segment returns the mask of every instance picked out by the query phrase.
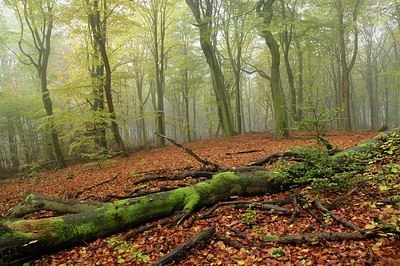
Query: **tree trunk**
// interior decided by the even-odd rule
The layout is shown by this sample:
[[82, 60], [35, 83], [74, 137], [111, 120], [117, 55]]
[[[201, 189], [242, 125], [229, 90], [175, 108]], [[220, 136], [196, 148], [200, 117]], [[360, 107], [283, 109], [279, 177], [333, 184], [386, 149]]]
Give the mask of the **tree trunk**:
[[264, 27], [261, 32], [262, 37], [264, 38], [270, 50], [271, 55], [272, 59], [271, 74], [271, 78], [270, 82], [271, 86], [275, 123], [275, 135], [282, 137], [289, 137], [289, 129], [288, 118], [286, 108], [285, 96], [283, 90], [281, 82], [280, 69], [280, 55], [279, 46], [272, 33], [269, 29], [273, 17], [273, 13], [272, 6], [275, 0], [259, 0], [257, 6], [257, 12], [260, 17], [263, 18], [263, 23]]
[[[99, 1], [93, 1], [93, 8], [89, 8], [87, 11], [90, 25], [93, 32], [94, 40], [97, 44], [101, 55], [105, 70], [105, 80], [104, 89], [108, 110], [110, 117], [112, 120], [111, 125], [111, 129], [113, 133], [115, 141], [119, 149], [122, 154], [127, 154], [120, 134], [116, 116], [113, 103], [112, 92], [111, 85], [112, 87], [112, 77], [111, 68], [107, 52], [106, 45], [106, 23], [107, 15], [106, 13], [103, 21], [100, 20], [100, 16]], [[104, 1], [104, 13], [107, 10], [106, 1]]]
[[205, 1], [206, 6], [204, 7], [198, 1], [186, 0], [187, 5], [189, 6], [198, 24], [200, 36], [200, 44], [208, 65], [210, 69], [214, 92], [217, 104], [219, 121], [225, 137], [232, 136], [235, 134], [233, 125], [231, 109], [229, 103], [229, 96], [226, 89], [224, 78], [219, 61], [217, 57], [216, 52], [211, 40], [212, 28], [211, 24], [213, 12], [213, 1]]
[[338, 23], [338, 41], [340, 57], [341, 78], [340, 82], [341, 86], [341, 102], [343, 110], [343, 129], [347, 131], [352, 131], [352, 126], [350, 108], [350, 73], [354, 65], [357, 56], [358, 48], [358, 37], [357, 20], [360, 4], [361, 6], [361, 0], [356, 0], [355, 5], [352, 11], [352, 22], [354, 26], [354, 47], [351, 59], [349, 63], [347, 61], [347, 52], [345, 40], [346, 28], [344, 19], [345, 11], [342, 0], [337, 0], [336, 4]]

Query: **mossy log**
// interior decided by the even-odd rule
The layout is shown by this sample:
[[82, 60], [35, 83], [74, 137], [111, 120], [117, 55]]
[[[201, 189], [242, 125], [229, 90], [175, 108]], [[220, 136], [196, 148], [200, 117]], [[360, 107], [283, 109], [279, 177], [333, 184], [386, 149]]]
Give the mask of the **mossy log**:
[[37, 193], [33, 192], [28, 192], [25, 200], [11, 208], [3, 214], [3, 217], [8, 218], [18, 218], [36, 211], [41, 210], [54, 211], [60, 213], [79, 213], [89, 211], [100, 207], [105, 204], [100, 202], [81, 201], [74, 199], [57, 199], [46, 197]]
[[182, 211], [187, 213], [204, 206], [210, 206], [218, 202], [227, 200], [233, 195], [252, 195], [268, 193], [274, 193], [281, 191], [282, 187], [274, 181], [268, 181], [267, 173], [241, 175], [230, 172], [224, 172], [216, 175], [210, 180], [192, 186], [131, 199], [121, 200], [114, 203], [109, 203], [95, 209], [81, 213], [57, 217], [45, 218], [36, 220], [4, 219], [0, 221], [0, 249], [1, 263], [19, 263], [41, 254], [110, 235], [122, 230], [164, 217], [172, 215], [177, 212]]
[[[99, 238], [108, 236], [128, 228], [140, 225], [150, 221], [166, 217], [178, 212], [190, 213], [205, 206], [210, 206], [219, 202], [228, 200], [231, 196], [252, 195], [271, 193], [276, 193], [289, 188], [293, 184], [271, 177], [269, 172], [260, 171], [255, 173], [240, 173], [226, 172], [217, 174], [211, 179], [192, 186], [135, 198], [122, 200], [111, 203], [107, 203], [98, 208], [75, 214], [34, 220], [12, 219], [0, 219], [0, 264], [18, 264], [40, 255]], [[385, 132], [373, 139], [349, 150], [351, 156], [370, 152], [365, 147], [372, 147], [374, 152], [387, 151], [392, 132]], [[344, 158], [350, 154], [344, 151], [334, 156], [339, 161], [344, 163]], [[399, 129], [395, 131], [398, 141]]]

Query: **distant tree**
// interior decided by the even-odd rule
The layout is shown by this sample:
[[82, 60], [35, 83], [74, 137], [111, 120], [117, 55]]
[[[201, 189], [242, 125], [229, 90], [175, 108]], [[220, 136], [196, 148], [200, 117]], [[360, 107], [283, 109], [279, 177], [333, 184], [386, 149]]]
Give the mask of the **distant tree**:
[[[51, 39], [54, 23], [54, 10], [55, 0], [43, 0], [39, 1], [29, 0], [8, 0], [4, 2], [13, 9], [17, 14], [21, 32], [18, 44], [21, 52], [27, 60], [23, 62], [28, 65], [33, 65], [37, 72], [38, 78], [39, 76], [43, 103], [48, 119], [48, 123], [52, 145], [58, 167], [65, 167], [66, 163], [59, 140], [58, 134], [54, 126], [53, 105], [48, 87], [48, 80], [47, 73], [49, 60], [51, 49]], [[25, 45], [30, 39], [33, 43], [33, 48], [31, 49]], [[30, 35], [28, 39], [26, 35], [26, 28]]]
[[[351, 131], [352, 129], [351, 113], [350, 108], [350, 73], [353, 67], [357, 57], [358, 47], [358, 37], [359, 33], [357, 25], [357, 21], [359, 13], [363, 0], [358, 0], [352, 1], [352, 5], [351, 9], [345, 7], [342, 0], [336, 0], [334, 5], [336, 9], [337, 13], [338, 41], [340, 60], [341, 76], [340, 80], [341, 102], [343, 110], [343, 129], [347, 131]], [[354, 42], [352, 54], [350, 60], [348, 60], [348, 51], [346, 41], [347, 37], [347, 33], [350, 29], [350, 26], [353, 30], [353, 42]], [[350, 22], [345, 20], [345, 16], [346, 10], [351, 10]]]

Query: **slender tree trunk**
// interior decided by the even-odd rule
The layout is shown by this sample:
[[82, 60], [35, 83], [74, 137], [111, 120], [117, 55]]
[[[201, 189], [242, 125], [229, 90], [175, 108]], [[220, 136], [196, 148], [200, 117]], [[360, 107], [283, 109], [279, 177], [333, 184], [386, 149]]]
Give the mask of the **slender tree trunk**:
[[303, 74], [303, 51], [301, 47], [300, 42], [297, 37], [293, 40], [295, 41], [296, 51], [298, 62], [298, 74], [297, 72], [298, 80], [298, 88], [297, 103], [297, 107], [301, 107], [297, 109], [297, 118], [300, 122], [303, 118], [303, 113], [302, 109], [304, 102], [303, 89], [304, 85]]
[[15, 130], [14, 123], [10, 117], [7, 118], [8, 141], [10, 157], [12, 164], [13, 169], [18, 169], [20, 165], [18, 155], [18, 151], [16, 139], [16, 134]]
[[205, 1], [206, 6], [204, 7], [198, 1], [190, 0], [186, 0], [187, 5], [189, 6], [198, 24], [200, 36], [200, 44], [208, 65], [210, 69], [214, 92], [216, 99], [219, 120], [224, 136], [228, 137], [235, 134], [233, 125], [231, 109], [229, 103], [229, 96], [226, 89], [224, 78], [218, 58], [217, 58], [215, 49], [212, 44], [211, 34], [213, 29], [211, 25], [213, 12], [213, 1], [209, 0]]
[[343, 112], [342, 121], [343, 119], [343, 129], [347, 131], [351, 131], [352, 130], [350, 98], [350, 73], [354, 65], [356, 58], [358, 50], [358, 30], [356, 25], [360, 4], [361, 6], [361, 0], [356, 0], [355, 5], [352, 12], [352, 22], [355, 26], [354, 33], [354, 46], [352, 55], [351, 59], [349, 63], [347, 61], [347, 52], [345, 38], [346, 32], [346, 28], [345, 24], [344, 19], [345, 10], [343, 6], [342, 0], [336, 0], [336, 4], [338, 23], [338, 41], [340, 57], [341, 77], [341, 96]]
[[275, 135], [282, 137], [289, 137], [289, 129], [288, 118], [286, 108], [285, 96], [283, 90], [281, 82], [280, 69], [280, 55], [279, 46], [272, 33], [269, 29], [273, 17], [273, 13], [272, 6], [275, 0], [259, 0], [257, 6], [257, 12], [259, 16], [263, 18], [263, 23], [264, 27], [261, 32], [262, 37], [264, 38], [270, 50], [271, 55], [272, 59], [271, 74], [271, 78], [270, 82], [271, 86], [275, 123]]
[[109, 114], [112, 121], [111, 124], [111, 129], [116, 143], [121, 153], [125, 156], [126, 152], [119, 130], [117, 122], [117, 118], [114, 107], [112, 93], [112, 73], [106, 47], [106, 36], [107, 28], [106, 30], [107, 10], [107, 3], [105, 0], [103, 3], [104, 19], [102, 22], [100, 16], [99, 1], [95, 0], [91, 9], [88, 5], [88, 16], [91, 28], [94, 36], [94, 40], [98, 45], [100, 54], [104, 65], [105, 73], [105, 77], [104, 90]]

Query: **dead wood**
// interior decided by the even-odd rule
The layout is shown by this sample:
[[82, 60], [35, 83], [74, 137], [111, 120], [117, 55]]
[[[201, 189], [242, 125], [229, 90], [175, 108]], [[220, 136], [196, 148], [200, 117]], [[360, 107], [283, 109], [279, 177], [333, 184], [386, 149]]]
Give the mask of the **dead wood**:
[[303, 205], [302, 208], [312, 217], [325, 229], [327, 228], [327, 226], [324, 220], [313, 211], [312, 210], [310, 207]]
[[316, 200], [313, 202], [313, 206], [315, 206], [315, 207], [323, 212], [327, 213], [331, 217], [338, 222], [347, 227], [354, 230], [360, 230], [360, 228], [349, 221], [336, 215], [331, 212], [320, 202]]
[[275, 209], [273, 210], [284, 212], [288, 212], [287, 208], [283, 208], [272, 204], [282, 205], [285, 204], [290, 203], [290, 199], [284, 198], [286, 199], [281, 199], [266, 201], [261, 202], [249, 201], [236, 201], [220, 202], [216, 204], [207, 211], [202, 214], [198, 219], [205, 219], [211, 216], [213, 212], [217, 209], [222, 206], [233, 205], [245, 205], [247, 206], [251, 204], [255, 204], [261, 208], [263, 208], [261, 206], [265, 205], [265, 209], [270, 210]]
[[253, 149], [251, 150], [240, 151], [234, 152], [228, 152], [224, 154], [230, 156], [232, 155], [245, 154], [251, 153], [260, 152], [264, 151], [264, 149]]
[[203, 165], [210, 166], [214, 167], [215, 169], [219, 169], [223, 168], [219, 165], [215, 163], [209, 161], [200, 157], [190, 149], [178, 143], [174, 140], [168, 137], [158, 133], [154, 133], [163, 138], [164, 138], [176, 146], [182, 149], [191, 156], [199, 162], [203, 164]]
[[363, 182], [361, 183], [352, 189], [346, 192], [344, 195], [340, 196], [332, 201], [331, 203], [325, 205], [328, 210], [332, 210], [337, 208], [340, 205], [354, 193], [359, 191], [367, 185], [367, 183], [365, 182]]
[[149, 175], [137, 180], [132, 183], [132, 185], [144, 184], [149, 182], [162, 180], [169, 181], [175, 181], [182, 180], [189, 177], [196, 178], [210, 178], [219, 171], [216, 170], [218, 169], [210, 169], [206, 170], [205, 168], [200, 168], [192, 170], [185, 171], [185, 172], [173, 175]]
[[375, 204], [389, 205], [393, 205], [399, 203], [400, 203], [400, 199], [386, 199], [382, 200], [374, 200], [371, 202], [377, 203]]
[[[183, 211], [190, 214], [203, 207], [211, 206], [219, 202], [227, 201], [234, 196], [247, 196], [281, 192], [281, 191], [291, 189], [293, 184], [283, 183], [279, 180], [271, 177], [269, 171], [262, 175], [250, 173], [237, 174], [233, 172], [215, 174], [212, 179], [188, 187], [133, 199], [128, 199], [106, 204], [99, 208], [90, 211], [65, 216], [44, 218], [35, 220], [13, 219], [0, 219], [0, 264], [4, 264], [29, 260], [34, 257], [42, 255], [47, 252], [51, 252], [114, 234], [135, 226], [139, 226], [146, 223], [173, 215], [178, 211]], [[387, 142], [392, 137], [388, 133], [384, 133], [364, 143], [336, 154], [332, 158], [338, 165], [348, 163], [350, 157], [355, 159], [361, 155], [384, 151]], [[359, 231], [353, 238], [364, 236], [370, 231]], [[305, 209], [312, 213], [309, 206], [304, 206]], [[336, 234], [329, 239], [339, 239]], [[314, 217], [320, 218], [314, 213]]]
[[3, 215], [3, 217], [8, 218], [18, 218], [36, 211], [41, 210], [54, 211], [60, 213], [79, 213], [92, 210], [101, 207], [103, 204], [99, 202], [81, 201], [73, 199], [64, 199], [50, 198], [39, 194], [34, 192], [28, 192], [24, 200], [7, 211]]
[[356, 240], [360, 240], [377, 237], [381, 234], [390, 233], [396, 233], [396, 229], [392, 227], [386, 227], [384, 228], [377, 228], [364, 230], [353, 232], [320, 232], [308, 234], [291, 235], [285, 236], [270, 237], [266, 242], [285, 244], [311, 244], [313, 245], [319, 242], [328, 241]]
[[297, 196], [295, 193], [292, 197], [293, 202], [294, 210], [291, 216], [291, 218], [289, 224], [292, 224], [294, 221], [296, 217], [300, 212], [300, 208], [297, 200]]
[[120, 173], [116, 173], [113, 177], [98, 183], [88, 187], [80, 191], [75, 192], [73, 195], [74, 199], [75, 198], [79, 197], [82, 194], [92, 189], [100, 186], [110, 182], [114, 180], [119, 176], [120, 176]]
[[157, 261], [154, 265], [165, 265], [172, 262], [177, 262], [181, 260], [188, 255], [188, 252], [192, 249], [199, 244], [204, 242], [212, 237], [216, 230], [216, 226], [213, 226], [209, 227], [197, 234], [182, 245], [178, 247], [171, 252], [166, 255], [162, 258]]
[[247, 164], [247, 166], [261, 166], [271, 164], [274, 162], [275, 162], [280, 159], [284, 159], [298, 161], [305, 161], [297, 153], [289, 151], [285, 152], [279, 152], [271, 154], [266, 157], [259, 160], [253, 161]]
[[245, 248], [247, 247], [243, 244], [236, 240], [230, 239], [220, 234], [215, 234], [215, 238], [218, 240], [222, 241], [226, 246], [229, 246], [240, 249], [241, 248]]

